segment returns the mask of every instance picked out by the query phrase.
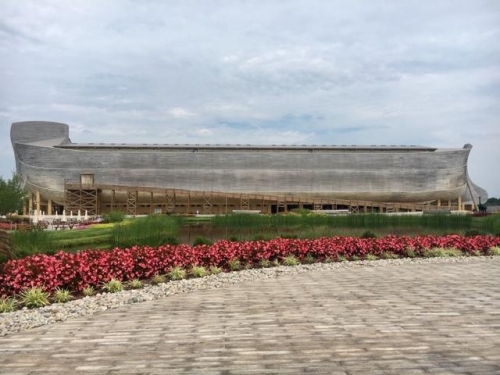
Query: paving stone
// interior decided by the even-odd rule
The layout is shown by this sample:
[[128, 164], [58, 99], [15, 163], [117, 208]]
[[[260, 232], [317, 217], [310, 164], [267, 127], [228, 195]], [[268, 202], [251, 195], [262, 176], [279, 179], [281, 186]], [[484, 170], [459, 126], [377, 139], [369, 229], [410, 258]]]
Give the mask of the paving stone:
[[377, 267], [364, 266], [305, 273], [236, 284], [216, 289], [199, 290], [190, 294], [170, 296], [164, 299], [134, 304], [45, 326], [0, 338], [0, 374], [41, 374], [58, 373], [87, 374], [292, 374], [301, 373], [324, 374], [500, 374], [500, 258], [487, 261], [417, 264]]

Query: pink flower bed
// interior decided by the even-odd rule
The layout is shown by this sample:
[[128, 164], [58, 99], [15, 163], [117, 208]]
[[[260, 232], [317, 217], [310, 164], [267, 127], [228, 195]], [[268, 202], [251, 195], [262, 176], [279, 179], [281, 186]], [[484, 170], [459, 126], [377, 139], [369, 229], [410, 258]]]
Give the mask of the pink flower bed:
[[439, 236], [400, 237], [394, 236], [372, 239], [363, 239], [352, 237], [340, 237], [313, 239], [285, 239], [279, 238], [267, 241], [232, 242], [225, 240], [219, 241], [212, 245], [201, 245], [193, 247], [186, 245], [166, 245], [155, 248], [147, 246], [108, 250], [87, 250], [76, 253], [59, 252], [54, 255], [36, 255], [18, 260], [11, 260], [2, 265], [0, 271], [0, 296], [13, 296], [31, 287], [40, 286], [47, 292], [51, 292], [58, 288], [64, 288], [78, 292], [89, 286], [98, 287], [113, 278], [123, 281], [150, 278], [154, 275], [167, 273], [175, 266], [187, 268], [193, 265], [216, 266], [228, 269], [229, 260], [238, 259], [244, 263], [257, 264], [263, 260], [280, 260], [289, 255], [295, 255], [300, 261], [308, 254], [321, 261], [327, 258], [335, 259], [341, 256], [349, 259], [353, 257], [364, 258], [369, 254], [379, 256], [385, 252], [404, 257], [406, 249], [412, 248], [417, 256], [422, 256], [425, 250], [436, 247], [447, 248], [456, 248], [467, 254], [485, 253], [489, 248], [500, 245], [500, 237], [486, 236], [465, 237], [457, 235]]

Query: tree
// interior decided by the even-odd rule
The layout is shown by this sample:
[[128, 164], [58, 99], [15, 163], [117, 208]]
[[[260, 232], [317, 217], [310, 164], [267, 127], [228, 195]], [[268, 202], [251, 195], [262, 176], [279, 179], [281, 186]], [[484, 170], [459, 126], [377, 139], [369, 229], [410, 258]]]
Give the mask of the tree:
[[11, 213], [21, 213], [23, 206], [23, 202], [26, 196], [26, 190], [23, 185], [23, 181], [21, 176], [19, 174], [13, 173], [12, 178], [8, 180], [4, 180], [2, 176], [0, 176], [0, 215], [5, 215]]
[[493, 198], [489, 198], [485, 203], [486, 206], [500, 205], [500, 198], [496, 198], [492, 197]]

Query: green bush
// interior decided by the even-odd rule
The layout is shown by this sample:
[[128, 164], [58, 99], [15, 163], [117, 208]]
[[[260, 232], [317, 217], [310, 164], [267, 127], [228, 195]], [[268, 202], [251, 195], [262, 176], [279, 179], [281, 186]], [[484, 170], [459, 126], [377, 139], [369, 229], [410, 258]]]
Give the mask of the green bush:
[[45, 306], [50, 304], [49, 299], [49, 295], [45, 292], [39, 287], [34, 287], [29, 289], [28, 289], [23, 292], [20, 297], [23, 305], [28, 308], [36, 308]]
[[347, 260], [346, 256], [342, 255], [338, 255], [340, 256], [337, 256], [336, 261], [339, 262], [346, 262]]
[[469, 230], [467, 231], [466, 231], [464, 235], [466, 236], [464, 237], [472, 237], [477, 236], [482, 234], [477, 230]]
[[381, 254], [380, 258], [383, 259], [397, 259], [398, 257], [397, 255], [390, 252], [385, 251]]
[[403, 255], [408, 258], [415, 258], [417, 255], [415, 249], [413, 247], [409, 247], [404, 250]]
[[443, 248], [438, 247], [434, 248], [428, 249], [424, 251], [424, 257], [455, 257], [462, 256], [462, 252], [460, 250], [453, 248]]
[[169, 273], [168, 274], [171, 280], [181, 280], [186, 278], [186, 271], [183, 269], [179, 267], [173, 267]]
[[190, 269], [190, 273], [193, 277], [198, 278], [205, 277], [208, 273], [204, 267], [202, 266], [194, 266]]
[[17, 302], [14, 298], [8, 297], [4, 298], [0, 298], [0, 313], [5, 313], [15, 311], [17, 306]]
[[82, 294], [85, 296], [93, 296], [95, 294], [95, 290], [94, 287], [90, 286], [88, 286], [83, 289]]
[[300, 264], [299, 260], [293, 255], [287, 255], [283, 260], [283, 265], [288, 266], [295, 266]]
[[305, 264], [312, 264], [316, 262], [316, 260], [312, 254], [308, 253], [307, 254], [304, 258], [302, 262]]
[[69, 301], [74, 298], [73, 297], [70, 291], [65, 289], [61, 289], [59, 288], [54, 291], [54, 292], [52, 296], [52, 300], [57, 303], [64, 303]]
[[488, 249], [487, 254], [491, 256], [500, 256], [500, 247], [496, 246], [494, 247], [490, 247], [492, 248]]
[[109, 213], [104, 215], [103, 214], [103, 218], [104, 222], [111, 223], [118, 223], [123, 222], [123, 221], [125, 218], [125, 213], [120, 211], [113, 211]]
[[202, 245], [206, 245], [210, 246], [213, 245], [213, 242], [210, 240], [206, 238], [202, 237], [198, 237], [194, 240], [193, 244], [193, 248], [195, 246]]
[[231, 271], [236, 271], [241, 269], [241, 263], [239, 259], [233, 259], [229, 260], [228, 264]]
[[133, 279], [127, 283], [127, 287], [130, 289], [140, 289], [144, 286], [141, 280], [137, 279]]
[[214, 275], [222, 273], [222, 269], [219, 267], [215, 266], [211, 266], [210, 269], [210, 273]]
[[103, 289], [104, 290], [110, 293], [115, 293], [119, 292], [123, 290], [123, 285], [121, 281], [116, 279], [111, 279], [111, 280], [105, 283], [104, 282]]
[[371, 238], [377, 238], [376, 234], [369, 230], [366, 231], [359, 237], [364, 239]]
[[164, 275], [157, 274], [153, 276], [151, 280], [152, 284], [156, 285], [167, 282], [166, 281], [166, 276]]
[[267, 268], [271, 267], [271, 261], [270, 261], [267, 259], [262, 259], [260, 262], [260, 267], [263, 268]]

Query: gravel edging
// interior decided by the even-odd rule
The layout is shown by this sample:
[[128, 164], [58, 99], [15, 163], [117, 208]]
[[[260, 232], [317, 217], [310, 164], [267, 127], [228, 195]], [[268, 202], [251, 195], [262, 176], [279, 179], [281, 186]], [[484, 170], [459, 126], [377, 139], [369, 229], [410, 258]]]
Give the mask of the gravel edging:
[[269, 268], [251, 269], [235, 272], [212, 275], [202, 278], [173, 281], [157, 285], [149, 285], [141, 289], [127, 290], [117, 293], [101, 293], [91, 297], [86, 297], [68, 302], [63, 304], [57, 303], [41, 308], [30, 310], [26, 308], [9, 313], [0, 314], [0, 337], [41, 326], [51, 324], [72, 318], [92, 314], [96, 312], [117, 308], [129, 304], [155, 300], [172, 295], [189, 293], [200, 290], [219, 288], [242, 282], [276, 278], [285, 275], [291, 275], [308, 272], [350, 268], [355, 267], [383, 267], [410, 264], [441, 263], [479, 261], [500, 261], [500, 257], [485, 256], [477, 257], [435, 258], [409, 258], [367, 261], [324, 263], [319, 263], [289, 267], [283, 266]]

